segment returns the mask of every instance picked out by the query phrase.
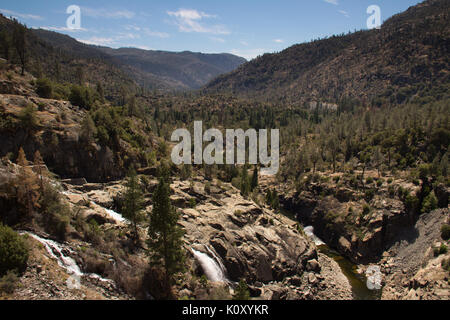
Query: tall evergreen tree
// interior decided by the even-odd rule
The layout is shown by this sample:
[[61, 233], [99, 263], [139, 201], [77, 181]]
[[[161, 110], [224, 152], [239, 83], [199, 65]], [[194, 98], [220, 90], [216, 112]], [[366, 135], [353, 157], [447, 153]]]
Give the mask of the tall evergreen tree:
[[126, 191], [124, 197], [124, 206], [122, 212], [123, 216], [130, 221], [133, 229], [133, 238], [136, 244], [139, 240], [139, 235], [138, 231], [137, 226], [144, 221], [145, 217], [142, 212], [144, 208], [144, 197], [135, 171], [132, 168], [128, 176], [128, 181], [126, 185]]
[[256, 165], [254, 168], [253, 174], [251, 180], [251, 190], [253, 191], [258, 185], [258, 169]]
[[26, 44], [26, 27], [18, 22], [19, 21], [15, 21], [15, 25], [13, 33], [13, 43], [20, 61], [21, 65], [21, 74], [24, 75], [25, 68], [26, 64], [26, 58], [27, 54], [26, 49], [27, 45]]
[[248, 195], [250, 191], [250, 185], [249, 181], [247, 165], [244, 165], [243, 170], [242, 168], [241, 183], [240, 185], [241, 193], [244, 197]]
[[18, 202], [25, 207], [26, 213], [29, 216], [31, 216], [35, 209], [39, 207], [39, 200], [40, 196], [39, 191], [39, 185], [37, 181], [36, 176], [30, 167], [23, 148], [20, 148], [17, 160], [17, 163], [19, 167], [19, 173], [16, 179], [16, 183], [15, 183]]
[[43, 194], [44, 192], [44, 184], [43, 182], [44, 178], [48, 173], [45, 169], [45, 164], [43, 159], [39, 151], [40, 150], [37, 150], [34, 155], [34, 158], [33, 163], [36, 169], [36, 171], [39, 177], [39, 179], [40, 193]]
[[160, 266], [162, 261], [165, 274], [165, 281], [168, 289], [173, 281], [174, 275], [184, 269], [184, 257], [182, 237], [184, 232], [177, 224], [179, 218], [179, 214], [172, 205], [170, 199], [170, 188], [168, 179], [167, 170], [159, 169], [160, 174], [159, 183], [153, 195], [153, 209], [150, 215], [150, 222], [148, 232], [149, 237], [148, 241], [148, 245], [150, 252], [150, 261], [151, 265]]

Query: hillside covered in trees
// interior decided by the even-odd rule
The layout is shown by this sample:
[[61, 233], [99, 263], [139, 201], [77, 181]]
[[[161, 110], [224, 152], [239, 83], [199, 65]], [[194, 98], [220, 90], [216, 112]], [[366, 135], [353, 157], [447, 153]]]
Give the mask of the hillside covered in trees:
[[[142, 83], [162, 78], [180, 84], [197, 72], [206, 75], [205, 66], [218, 62], [223, 67], [232, 68], [232, 57], [91, 47], [59, 34], [28, 29], [16, 21], [0, 17], [0, 177], [0, 297], [19, 299], [297, 299], [450, 299], [449, 271], [450, 121], [448, 1], [428, 0], [386, 21], [381, 30], [363, 31], [297, 45], [277, 54], [262, 56], [214, 80], [203, 90], [187, 92], [162, 92], [149, 90]], [[203, 121], [203, 129], [280, 129], [280, 170], [274, 177], [261, 175], [261, 165], [176, 165], [171, 162], [172, 131], [185, 127], [192, 133], [195, 120]], [[371, 264], [381, 268], [383, 289], [367, 293], [364, 273]], [[164, 69], [167, 62], [175, 69]]]
[[401, 13], [387, 20], [379, 30], [360, 31], [343, 35], [337, 35], [324, 39], [320, 39], [307, 43], [295, 45], [279, 53], [263, 55], [228, 74], [219, 77], [206, 85], [206, 92], [220, 92], [266, 100], [275, 100], [288, 104], [301, 104], [313, 101], [335, 103], [339, 103], [346, 99], [357, 99], [365, 104], [375, 104], [379, 106], [390, 104], [402, 104], [412, 97], [431, 90], [437, 93], [448, 91], [450, 46], [449, 3], [445, 0], [428, 0]]

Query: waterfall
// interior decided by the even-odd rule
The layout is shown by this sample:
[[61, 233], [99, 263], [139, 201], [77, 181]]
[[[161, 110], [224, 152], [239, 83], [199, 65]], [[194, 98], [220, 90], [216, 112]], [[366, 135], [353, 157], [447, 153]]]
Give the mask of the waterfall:
[[305, 233], [317, 246], [324, 245], [325, 243], [319, 238], [314, 234], [314, 227], [312, 226], [308, 226], [303, 229]]
[[97, 206], [102, 208], [106, 213], [109, 216], [114, 220], [117, 222], [121, 222], [123, 223], [127, 222], [127, 219], [126, 219], [120, 214], [112, 210], [105, 208], [100, 205], [99, 205], [93, 201], [89, 201], [95, 206]]
[[67, 284], [70, 289], [79, 289], [81, 282], [80, 280], [82, 276], [86, 276], [92, 279], [96, 279], [102, 282], [107, 282], [114, 285], [113, 281], [109, 279], [105, 279], [96, 274], [86, 274], [82, 272], [75, 260], [71, 257], [66, 254], [69, 253], [74, 253], [71, 249], [50, 239], [45, 239], [38, 236], [32, 233], [28, 232], [20, 232], [20, 234], [26, 234], [33, 238], [39, 242], [43, 245], [50, 256], [55, 259], [60, 267], [64, 268], [71, 277], [67, 280]]
[[[77, 276], [81, 276], [83, 274], [74, 259], [64, 254], [62, 246], [56, 242], [52, 240], [48, 239], [44, 239], [32, 233], [25, 232], [30, 236], [42, 244], [43, 244], [46, 250], [50, 256], [57, 260], [58, 264], [62, 267], [67, 270], [68, 273]], [[72, 250], [66, 249], [68, 252]]]
[[208, 251], [213, 257], [210, 257], [208, 254], [192, 249], [193, 254], [200, 264], [206, 275], [209, 280], [215, 282], [229, 282], [225, 275], [225, 268], [222, 263], [221, 259], [217, 257], [217, 255], [207, 246], [205, 246]]
[[120, 214], [112, 210], [105, 208], [104, 208], [107, 214], [115, 220], [119, 222], [126, 222], [127, 220]]
[[[89, 200], [93, 205], [99, 207], [103, 209], [107, 215], [117, 222], [125, 223], [128, 221], [122, 215], [110, 209], [104, 207], [98, 204], [91, 200]], [[72, 195], [79, 195], [81, 194], [72, 193], [68, 191], [62, 191], [61, 193], [67, 196]]]

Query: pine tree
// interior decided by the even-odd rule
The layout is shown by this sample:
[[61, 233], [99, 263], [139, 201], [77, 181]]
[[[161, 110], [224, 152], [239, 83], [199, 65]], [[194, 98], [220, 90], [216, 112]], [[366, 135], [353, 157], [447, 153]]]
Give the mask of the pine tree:
[[273, 198], [271, 190], [272, 189], [268, 189], [266, 195], [266, 202], [269, 206], [270, 205], [272, 204]]
[[173, 276], [177, 273], [182, 271], [184, 266], [184, 255], [182, 247], [183, 245], [182, 239], [183, 231], [177, 224], [179, 218], [179, 214], [172, 205], [169, 197], [170, 193], [167, 171], [162, 168], [158, 171], [161, 172], [158, 185], [153, 195], [153, 209], [150, 215], [150, 222], [148, 232], [149, 237], [148, 244], [150, 251], [150, 261], [151, 265], [160, 265], [162, 260], [165, 276], [166, 286], [169, 288], [173, 280]]
[[241, 279], [237, 288], [236, 289], [235, 293], [233, 296], [233, 300], [240, 300], [238, 301], [246, 300], [250, 300], [250, 294], [245, 280], [243, 279]]
[[83, 120], [81, 124], [80, 136], [81, 140], [87, 144], [92, 144], [95, 140], [94, 138], [97, 133], [97, 129], [94, 122], [91, 117], [88, 113], [84, 119]]
[[43, 194], [44, 192], [44, 185], [43, 180], [47, 173], [44, 169], [45, 167], [45, 163], [39, 151], [40, 150], [37, 150], [34, 155], [34, 158], [33, 163], [37, 171], [37, 172], [39, 179], [40, 193]]
[[252, 177], [251, 182], [251, 191], [253, 191], [258, 185], [258, 171], [257, 166], [255, 166]]
[[272, 193], [272, 208], [276, 210], [278, 210], [280, 206], [278, 194], [276, 190], [275, 189]]
[[0, 45], [3, 49], [3, 50], [2, 54], [5, 59], [8, 60], [10, 59], [10, 38], [7, 31], [2, 31], [0, 34]]
[[320, 158], [320, 154], [318, 148], [315, 146], [311, 146], [308, 151], [309, 151], [309, 159], [310, 161], [313, 165], [313, 175], [316, 171], [316, 167], [318, 162], [319, 162]]
[[39, 191], [39, 185], [37, 181], [36, 176], [30, 167], [23, 148], [20, 148], [17, 160], [17, 163], [19, 167], [19, 173], [17, 176], [15, 186], [16, 184], [16, 190], [18, 202], [24, 206], [28, 216], [31, 216], [35, 208], [39, 208], [39, 200], [40, 196]]
[[15, 21], [15, 25], [13, 33], [13, 43], [21, 63], [21, 75], [23, 76], [24, 74], [26, 62], [26, 46], [27, 48], [26, 41], [26, 30], [25, 26], [24, 26], [17, 21]]
[[247, 164], [246, 166], [245, 164], [242, 170], [241, 181], [240, 187], [241, 193], [244, 197], [248, 196], [248, 195], [250, 191], [250, 186], [247, 168]]
[[97, 82], [96, 89], [97, 92], [100, 100], [100, 102], [104, 103], [105, 101], [105, 96], [103, 87], [101, 83], [102, 82]]
[[124, 195], [124, 204], [122, 212], [123, 216], [130, 221], [133, 229], [133, 238], [136, 244], [139, 240], [139, 235], [138, 231], [137, 226], [144, 221], [145, 217], [142, 212], [144, 208], [144, 197], [142, 193], [141, 187], [138, 181], [138, 178], [135, 171], [131, 169], [128, 176], [128, 181], [126, 185], [126, 191]]

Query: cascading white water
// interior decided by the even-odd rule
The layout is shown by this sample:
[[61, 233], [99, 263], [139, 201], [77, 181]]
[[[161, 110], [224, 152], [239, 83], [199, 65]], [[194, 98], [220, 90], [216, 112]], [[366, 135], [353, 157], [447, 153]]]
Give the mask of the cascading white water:
[[[83, 274], [74, 259], [64, 254], [61, 245], [54, 241], [49, 239], [44, 239], [34, 234], [27, 232], [27, 234], [44, 245], [45, 248], [49, 255], [56, 259], [59, 265], [67, 270], [69, 274], [73, 274], [77, 276], [81, 276]], [[65, 249], [68, 250], [70, 253], [70, 249]]]
[[217, 282], [229, 282], [225, 275], [225, 268], [220, 260], [212, 250], [205, 246], [210, 253], [211, 253], [214, 258], [211, 257], [205, 253], [192, 249], [192, 251], [195, 257], [199, 262], [207, 277], [210, 281]]
[[[89, 201], [95, 206], [102, 208], [108, 216], [109, 216], [114, 220], [117, 222], [125, 223], [128, 221], [122, 215], [110, 209], [105, 208], [91, 200]], [[63, 191], [62, 194], [67, 195], [79, 195], [79, 194], [68, 192], [70, 191]]]
[[326, 244], [319, 238], [314, 234], [314, 227], [312, 226], [308, 226], [303, 229], [305, 233], [317, 246], [322, 245]]
[[28, 232], [22, 232], [19, 234], [26, 234], [33, 238], [42, 244], [45, 248], [49, 255], [57, 261], [58, 265], [65, 269], [71, 276], [67, 281], [68, 287], [78, 289], [81, 284], [81, 277], [84, 276], [104, 282], [107, 282], [111, 284], [115, 284], [112, 280], [103, 278], [96, 274], [87, 274], [83, 273], [79, 267], [76, 262], [72, 257], [68, 256], [63, 252], [74, 253], [70, 248], [64, 247], [60, 244], [52, 240], [42, 238], [32, 233]]
[[127, 220], [120, 214], [112, 210], [105, 208], [104, 208], [107, 214], [115, 220], [119, 222], [126, 222]]
[[120, 222], [124, 223], [128, 221], [120, 214], [114, 211], [103, 207], [99, 205], [93, 201], [90, 202], [95, 206], [96, 206], [100, 207], [104, 209], [107, 215], [108, 215], [114, 220], [118, 222]]

